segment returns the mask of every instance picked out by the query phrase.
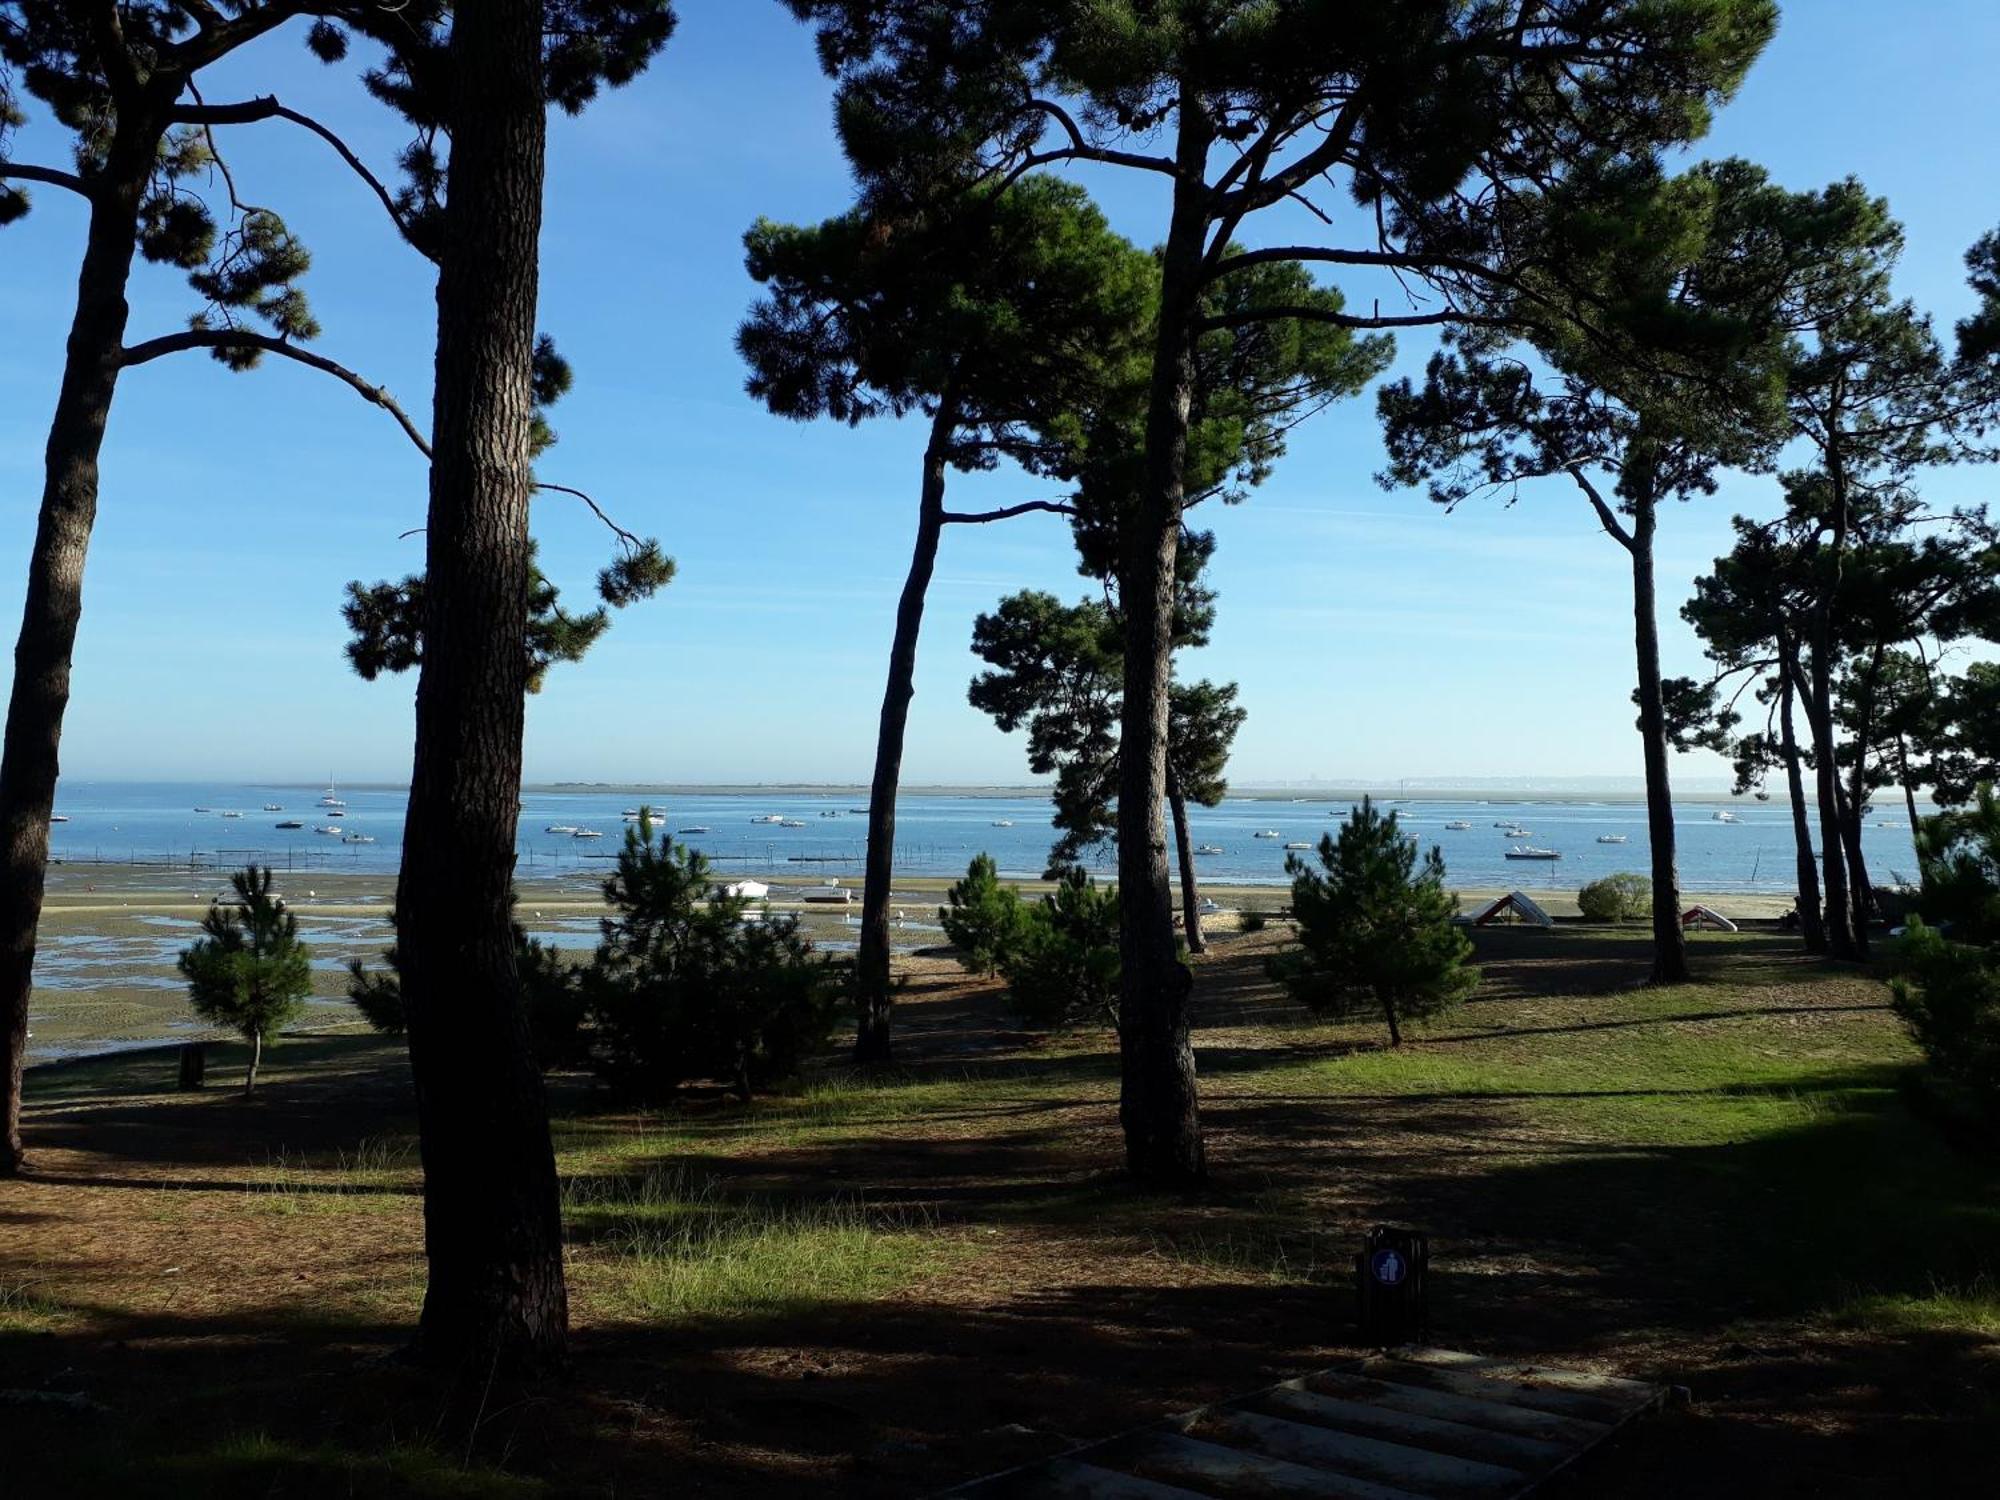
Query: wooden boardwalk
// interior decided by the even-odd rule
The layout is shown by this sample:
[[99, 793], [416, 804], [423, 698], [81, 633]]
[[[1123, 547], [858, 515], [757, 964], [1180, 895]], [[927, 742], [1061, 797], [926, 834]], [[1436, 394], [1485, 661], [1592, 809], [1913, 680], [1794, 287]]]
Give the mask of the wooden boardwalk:
[[1411, 1347], [1322, 1371], [953, 1489], [954, 1500], [1011, 1500], [1015, 1497], [1073, 1497], [1077, 1500], [1194, 1500], [1198, 1497], [1318, 1500], [1495, 1500], [1527, 1494], [1631, 1420], [1670, 1401], [1666, 1387], [1437, 1349]]

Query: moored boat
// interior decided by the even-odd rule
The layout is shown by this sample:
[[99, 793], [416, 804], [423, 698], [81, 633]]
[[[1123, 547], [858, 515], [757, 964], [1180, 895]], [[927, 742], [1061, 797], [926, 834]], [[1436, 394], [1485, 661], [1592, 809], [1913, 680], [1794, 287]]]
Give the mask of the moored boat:
[[1508, 849], [1504, 857], [1510, 860], [1528, 860], [1549, 861], [1558, 860], [1563, 856], [1556, 850], [1523, 845]]

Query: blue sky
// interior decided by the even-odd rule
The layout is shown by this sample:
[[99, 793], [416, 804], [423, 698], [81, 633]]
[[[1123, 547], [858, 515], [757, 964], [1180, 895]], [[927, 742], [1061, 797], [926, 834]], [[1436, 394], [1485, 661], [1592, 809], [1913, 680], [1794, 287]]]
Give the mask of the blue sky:
[[[577, 368], [542, 477], [590, 489], [632, 528], [660, 536], [682, 571], [660, 599], [626, 612], [585, 663], [558, 669], [528, 712], [529, 779], [754, 781], [866, 779], [895, 597], [907, 562], [922, 436], [913, 424], [792, 425], [744, 397], [730, 337], [751, 297], [739, 237], [755, 216], [808, 220], [841, 210], [849, 187], [808, 36], [771, 0], [681, 0], [681, 31], [652, 73], [553, 129], [540, 317]], [[345, 667], [337, 608], [345, 580], [399, 576], [421, 562], [422, 462], [389, 421], [322, 376], [284, 364], [234, 376], [201, 355], [180, 355], [126, 375], [112, 419], [63, 759], [69, 778], [315, 777], [397, 780], [407, 776], [412, 679], [363, 684]], [[1235, 779], [1637, 775], [1625, 560], [1566, 486], [1440, 515], [1419, 494], [1383, 492], [1373, 401], [1364, 397], [1302, 428], [1278, 474], [1244, 506], [1216, 516], [1221, 610], [1212, 645], [1183, 670], [1240, 682], [1250, 718], [1237, 744]], [[1967, 309], [1961, 254], [2000, 219], [2000, 9], [1987, 0], [1792, 0], [1780, 35], [1702, 151], [1753, 157], [1798, 189], [1851, 173], [1888, 198], [1909, 232], [1900, 288], [1948, 324]], [[222, 143], [247, 197], [280, 209], [315, 253], [308, 286], [325, 332], [317, 347], [388, 385], [414, 413], [427, 413], [432, 308], [427, 267], [398, 243], [357, 180], [295, 128], [272, 124], [230, 130]], [[1022, 747], [964, 704], [971, 618], [1015, 587], [1078, 591], [1061, 522], [1034, 517], [947, 533], [925, 626], [904, 774], [910, 783], [1024, 781]], [[0, 618], [14, 630], [81, 238], [81, 206], [41, 189], [34, 214], [0, 234]], [[204, 86], [210, 101], [267, 92], [327, 120], [386, 175], [404, 135], [343, 68], [323, 69], [286, 33]], [[1728, 516], [1775, 507], [1772, 481], [1746, 478], [1665, 518], [1659, 548], [1668, 671], [1697, 671], [1699, 651], [1671, 611], [1728, 538]], [[581, 599], [606, 552], [603, 530], [559, 496], [536, 513], [546, 568]], [[178, 273], [146, 267], [134, 286], [132, 338], [181, 327], [193, 301]], [[1090, 178], [1118, 229], [1150, 245], [1165, 224], [1157, 183]], [[954, 482], [968, 509], [1048, 493], [1004, 472]], [[1941, 502], [1984, 498], [1988, 475], [1955, 472], [1931, 484]], [[61, 136], [41, 125], [20, 137], [21, 160], [61, 160]], [[1392, 374], [1420, 369], [1426, 345], [1406, 339]], [[1678, 766], [1690, 782], [1723, 770], [1711, 757]]]

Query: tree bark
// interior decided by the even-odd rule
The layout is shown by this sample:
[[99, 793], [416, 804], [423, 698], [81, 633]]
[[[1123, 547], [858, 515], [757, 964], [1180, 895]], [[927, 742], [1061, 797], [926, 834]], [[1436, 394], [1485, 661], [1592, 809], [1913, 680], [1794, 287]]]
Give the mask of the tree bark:
[[1203, 953], [1206, 947], [1201, 925], [1200, 897], [1188, 820], [1186, 797], [1170, 760], [1166, 767], [1166, 787], [1178, 862], [1183, 921], [1182, 930], [1190, 953]]
[[1395, 1005], [1386, 999], [1381, 1001], [1384, 1016], [1390, 1035], [1392, 1048], [1400, 1048], [1401, 1040], [1400, 1028]]
[[1667, 734], [1661, 676], [1654, 569], [1654, 541], [1657, 519], [1654, 501], [1649, 494], [1634, 506], [1631, 552], [1635, 641], [1651, 867], [1654, 952], [1652, 983], [1685, 983], [1690, 977], [1685, 933], [1682, 927]]
[[153, 124], [125, 113], [94, 188], [62, 378], [45, 451], [45, 474], [0, 757], [0, 1020], [0, 1086], [4, 1086], [4, 1141], [0, 1141], [0, 1177], [18, 1174], [26, 1160], [20, 1129], [21, 1090], [38, 928], [46, 882], [49, 826], [59, 774], [59, 749], [80, 615], [85, 564], [99, 496], [99, 458], [119, 374], [119, 357], [129, 313], [126, 290], [136, 249], [138, 208], [159, 133]]
[[1141, 494], [1121, 524], [1120, 593], [1125, 622], [1118, 814], [1121, 972], [1120, 990], [1121, 1118], [1129, 1172], [1145, 1188], [1172, 1188], [1196, 1184], [1206, 1175], [1194, 1062], [1187, 1023], [1192, 976], [1175, 949], [1163, 816], [1175, 573], [1193, 384], [1195, 327], [1207, 222], [1207, 192], [1203, 176], [1211, 134], [1193, 89], [1182, 88], [1174, 205], [1161, 265], [1161, 299], [1149, 395]]
[[263, 1041], [262, 1030], [252, 1032], [251, 1039], [252, 1049], [247, 1068], [243, 1095], [247, 1098], [253, 1095], [259, 1069]]
[[1874, 915], [1873, 892], [1861, 846], [1862, 829], [1868, 802], [1867, 767], [1873, 744], [1878, 685], [1887, 645], [1877, 641], [1859, 685], [1847, 800], [1847, 815], [1843, 822], [1857, 955], [1867, 959], [1870, 947], [1869, 931]]
[[397, 897], [397, 933], [424, 1172], [428, 1280], [415, 1353], [427, 1363], [469, 1374], [544, 1368], [563, 1355], [567, 1315], [556, 1174], [541, 1079], [533, 1056], [510, 922], [527, 666], [522, 643], [528, 604], [531, 382], [545, 143], [540, 0], [488, 0], [459, 10], [452, 34], [453, 126], [440, 272], [423, 654], [416, 697], [416, 744]]
[[1866, 800], [1853, 798], [1842, 792], [1839, 819], [1841, 851], [1845, 858], [1855, 956], [1863, 961], [1870, 957], [1870, 929], [1874, 916], [1872, 885], [1861, 846], [1861, 832]]
[[1797, 673], [1796, 649], [1787, 635], [1779, 635], [1780, 664], [1780, 718], [1782, 751], [1785, 763], [1795, 845], [1798, 896], [1797, 901], [1804, 944], [1809, 953], [1826, 953], [1828, 942], [1822, 912], [1819, 879], [1809, 825], [1801, 766], [1801, 755], [1796, 736], [1794, 718], [1795, 681]]
[[1905, 802], [1913, 852], [1918, 863], [1918, 872], [1920, 879], [1923, 850], [1920, 835], [1921, 818], [1910, 772], [1906, 739], [1900, 733], [1897, 739], [1898, 775]]
[[854, 1059], [863, 1063], [888, 1061], [892, 1051], [891, 1024], [892, 996], [889, 924], [897, 798], [918, 645], [926, 599], [943, 531], [947, 446], [958, 421], [954, 400], [947, 395], [934, 418], [923, 465], [919, 522], [910, 565], [898, 605], [887, 680], [881, 705], [869, 805], [862, 919], [856, 970], [858, 1022]]
[[1815, 761], [1816, 795], [1824, 897], [1824, 917], [1829, 955], [1841, 960], [1857, 957], [1849, 900], [1844, 841], [1840, 812], [1841, 799], [1831, 718], [1830, 672], [1822, 649], [1815, 647], [1807, 677], [1807, 691], [1802, 694]]

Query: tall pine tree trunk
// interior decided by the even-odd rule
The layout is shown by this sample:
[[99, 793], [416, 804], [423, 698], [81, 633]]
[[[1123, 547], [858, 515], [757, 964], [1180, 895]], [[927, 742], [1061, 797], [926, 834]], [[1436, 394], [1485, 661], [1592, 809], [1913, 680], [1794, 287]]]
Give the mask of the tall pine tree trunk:
[[1921, 818], [1909, 766], [1907, 739], [1899, 733], [1897, 738], [1898, 778], [1905, 802], [1913, 852], [1917, 860], [1920, 874], [1923, 852], [1920, 834]]
[[564, 1353], [567, 1314], [556, 1174], [541, 1079], [533, 1057], [510, 923], [527, 667], [523, 645], [529, 581], [531, 358], [537, 291], [545, 132], [541, 54], [542, 0], [485, 0], [458, 10], [452, 34], [452, 140], [440, 275], [423, 655], [416, 698], [416, 747], [397, 900], [397, 935], [424, 1170], [428, 1280], [416, 1351], [427, 1363], [468, 1373], [546, 1367]]
[[1187, 800], [1170, 761], [1166, 768], [1166, 784], [1179, 872], [1184, 934], [1190, 953], [1205, 952], [1201, 923], [1200, 899], [1187, 812]]
[[246, 1098], [253, 1095], [260, 1066], [263, 1043], [263, 1032], [259, 1029], [251, 1033], [251, 1052], [247, 1067], [244, 1091]]
[[1681, 983], [1690, 978], [1685, 933], [1682, 928], [1666, 722], [1661, 677], [1654, 572], [1654, 540], [1658, 518], [1651, 495], [1635, 503], [1631, 541], [1635, 641], [1651, 867], [1654, 952], [1653, 983]]
[[1846, 812], [1843, 824], [1857, 956], [1868, 958], [1870, 949], [1869, 931], [1874, 915], [1873, 891], [1862, 850], [1861, 837], [1868, 802], [1867, 765], [1873, 749], [1878, 686], [1887, 645], [1877, 642], [1858, 687]]
[[1836, 748], [1832, 723], [1830, 673], [1823, 648], [1815, 647], [1807, 676], [1806, 691], [1801, 695], [1813, 748], [1824, 899], [1824, 917], [1829, 955], [1841, 960], [1857, 957], [1849, 899]]
[[45, 451], [45, 475], [0, 755], [0, 1009], [0, 1084], [5, 1091], [0, 1177], [16, 1174], [25, 1162], [20, 1126], [21, 1092], [38, 925], [46, 882], [49, 825], [59, 774], [59, 749], [81, 609], [84, 571], [99, 495], [99, 456], [114, 396], [129, 311], [125, 293], [136, 248], [138, 210], [158, 131], [123, 117], [101, 174], [94, 179], [86, 242], [61, 381]]
[[892, 997], [889, 924], [897, 797], [920, 630], [943, 527], [947, 444], [957, 421], [954, 401], [947, 395], [936, 414], [924, 460], [918, 529], [908, 573], [899, 599], [887, 681], [881, 706], [869, 805], [863, 908], [857, 965], [859, 1019], [854, 1055], [857, 1062], [881, 1062], [890, 1058]]
[[1128, 1169], [1141, 1186], [1157, 1188], [1187, 1186], [1203, 1179], [1205, 1164], [1188, 1015], [1192, 976], [1176, 951], [1162, 814], [1169, 707], [1175, 574], [1194, 378], [1194, 334], [1206, 231], [1207, 190], [1201, 181], [1211, 136], [1192, 88], [1182, 88], [1174, 208], [1162, 261], [1160, 310], [1149, 393], [1142, 492], [1121, 525], [1120, 595], [1125, 621], [1118, 815], [1121, 972], [1120, 991], [1121, 1117]]
[[1827, 952], [1827, 937], [1821, 909], [1821, 895], [1814, 849], [1812, 844], [1794, 716], [1795, 683], [1797, 672], [1795, 648], [1786, 636], [1779, 636], [1781, 748], [1785, 764], [1795, 847], [1798, 892], [1797, 901], [1804, 943], [1809, 953]]
[[1874, 918], [1874, 902], [1872, 886], [1861, 844], [1862, 824], [1866, 804], [1864, 791], [1857, 797], [1842, 793], [1839, 819], [1841, 850], [1845, 858], [1855, 957], [1865, 960], [1871, 956], [1869, 930]]

